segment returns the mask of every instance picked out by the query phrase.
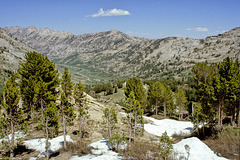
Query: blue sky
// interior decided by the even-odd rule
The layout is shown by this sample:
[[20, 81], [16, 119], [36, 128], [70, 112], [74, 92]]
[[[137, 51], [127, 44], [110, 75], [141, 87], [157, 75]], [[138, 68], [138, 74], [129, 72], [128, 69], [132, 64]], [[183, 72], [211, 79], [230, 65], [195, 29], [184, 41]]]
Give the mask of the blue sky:
[[15, 26], [26, 27], [34, 25], [38, 28], [48, 27], [46, 28], [70, 32], [74, 34], [78, 34], [100, 32], [116, 29], [132, 36], [151, 38], [162, 38], [172, 36], [182, 37], [201, 38], [211, 35], [216, 35], [223, 32], [240, 26], [240, 0], [0, 0], [0, 27]]

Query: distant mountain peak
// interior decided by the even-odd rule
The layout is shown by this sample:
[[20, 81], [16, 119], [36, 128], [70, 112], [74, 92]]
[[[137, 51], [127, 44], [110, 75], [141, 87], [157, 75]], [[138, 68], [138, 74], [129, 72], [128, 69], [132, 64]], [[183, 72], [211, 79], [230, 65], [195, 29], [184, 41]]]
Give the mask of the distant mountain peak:
[[115, 29], [110, 30], [110, 31], [112, 34], [123, 33]]

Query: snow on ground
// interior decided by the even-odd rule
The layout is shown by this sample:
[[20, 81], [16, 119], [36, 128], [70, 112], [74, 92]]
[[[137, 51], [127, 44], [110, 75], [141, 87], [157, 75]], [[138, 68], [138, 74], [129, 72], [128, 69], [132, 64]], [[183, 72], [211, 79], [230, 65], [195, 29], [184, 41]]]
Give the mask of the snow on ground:
[[[19, 131], [18, 131], [14, 133], [16, 134], [15, 135], [14, 139], [17, 140], [26, 136], [23, 132]], [[7, 141], [12, 139], [12, 134], [11, 134], [7, 136], [1, 139], [0, 138], [0, 143], [3, 141]], [[15, 140], [15, 142], [16, 142], [16, 141]]]
[[[45, 156], [46, 138], [38, 138], [40, 139], [36, 139], [28, 140], [23, 142], [24, 145], [27, 146], [28, 149], [33, 149], [40, 152], [40, 155], [39, 153], [38, 157], [42, 157]], [[62, 148], [63, 144], [64, 138], [63, 136], [60, 136], [49, 140], [50, 145], [51, 144], [49, 149], [49, 153], [52, 154], [59, 149]], [[66, 137], [66, 141], [69, 142], [74, 142], [68, 134]], [[33, 157], [32, 157], [30, 158], [35, 158]]]
[[190, 138], [184, 139], [179, 142], [175, 144], [173, 144], [173, 150], [175, 151], [175, 155], [174, 159], [187, 159], [188, 155], [186, 151], [184, 146], [187, 144], [190, 148], [190, 154], [188, 160], [227, 160], [226, 158], [220, 157], [219, 157], [216, 155], [214, 153], [209, 147], [197, 138], [196, 137], [192, 137]]
[[85, 156], [77, 157], [79, 156], [74, 156], [69, 159], [72, 160], [120, 160], [121, 158], [121, 157], [117, 155], [119, 154], [109, 149], [110, 147], [109, 142], [106, 140], [102, 140], [89, 144], [94, 148], [91, 150], [92, 154], [89, 154]]
[[[184, 160], [188, 158], [187, 153], [184, 146], [187, 144], [190, 148], [190, 152], [189, 159], [187, 160], [226, 160], [226, 158], [220, 157], [214, 154], [214, 152], [205, 144], [197, 138], [194, 137], [190, 138], [184, 139], [179, 142], [175, 144], [173, 144], [174, 158], [175, 159], [180, 159]], [[157, 136], [161, 136], [166, 130], [169, 137], [170, 136], [171, 137], [174, 133], [181, 134], [190, 134], [190, 133], [193, 129], [193, 125], [191, 122], [187, 121], [179, 121], [170, 119], [166, 119], [158, 120], [150, 117], [142, 116], [147, 120], [149, 120], [153, 123], [150, 123], [144, 124], [144, 129], [148, 132]], [[125, 113], [121, 112], [121, 114], [126, 115]]]
[[148, 124], [144, 124], [144, 129], [148, 132], [157, 136], [161, 136], [166, 130], [169, 137], [170, 136], [171, 137], [174, 133], [179, 134], [190, 134], [190, 133], [193, 129], [193, 124], [191, 122], [187, 121], [179, 121], [170, 119], [166, 119], [158, 120], [154, 118], [143, 116], [144, 118], [152, 121], [153, 122], [152, 124], [146, 123]]

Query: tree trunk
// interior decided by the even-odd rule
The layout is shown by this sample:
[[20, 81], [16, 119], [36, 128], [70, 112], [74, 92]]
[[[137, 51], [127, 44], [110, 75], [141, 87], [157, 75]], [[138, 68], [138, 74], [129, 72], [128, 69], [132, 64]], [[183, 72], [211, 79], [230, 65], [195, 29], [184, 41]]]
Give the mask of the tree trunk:
[[81, 132], [82, 126], [82, 117], [80, 115], [79, 122], [79, 141], [83, 140], [82, 139], [82, 130]]
[[164, 118], [166, 118], [166, 103], [164, 103]]
[[11, 133], [12, 135], [11, 140], [10, 144], [11, 142], [10, 147], [10, 160], [12, 160], [14, 155], [13, 151], [14, 141], [15, 135], [13, 123], [12, 119], [10, 120], [11, 122], [10, 121], [11, 125]]
[[233, 105], [232, 115], [231, 122], [232, 126], [235, 126], [235, 121], [236, 107], [236, 101], [234, 101], [235, 103]]
[[218, 107], [218, 127], [221, 128], [221, 104], [219, 102]]
[[183, 106], [179, 105], [179, 120], [182, 120], [182, 107]]
[[43, 108], [43, 99], [41, 97], [41, 113], [42, 119], [44, 117]]
[[49, 145], [48, 140], [49, 142], [48, 128], [48, 117], [46, 117], [46, 126], [45, 127], [47, 139], [46, 137], [46, 159], [49, 160]]
[[63, 126], [64, 140], [64, 150], [66, 150], [66, 131], [65, 118], [63, 106], [62, 104], [62, 112], [63, 122]]
[[33, 118], [33, 111], [32, 102], [30, 102], [29, 106], [30, 104], [30, 110], [31, 114], [30, 112], [31, 116], [30, 114], [32, 120]]
[[135, 122], [134, 127], [134, 143], [135, 141], [136, 133], [137, 119], [137, 113], [135, 113], [134, 118], [134, 124]]
[[112, 136], [111, 131], [111, 127], [110, 116], [110, 112], [109, 110], [108, 121], [108, 126], [109, 138]]
[[129, 113], [129, 144], [131, 144], [132, 128], [131, 116], [132, 108], [132, 98], [131, 101], [131, 107]]
[[224, 98], [222, 98], [221, 109], [221, 128], [222, 130], [223, 122], [223, 116], [224, 102]]
[[197, 132], [199, 138], [199, 124], [198, 115], [198, 111], [197, 114]]
[[158, 112], [158, 104], [156, 99], [155, 111], [157, 112], [155, 113], [157, 116]]
[[131, 112], [129, 115], [129, 130], [130, 128], [129, 135], [129, 142], [131, 142], [131, 135], [132, 137], [131, 133], [132, 129], [131, 120]]
[[240, 125], [240, 100], [238, 103], [238, 128]]
[[192, 118], [194, 114], [194, 103], [192, 101]]

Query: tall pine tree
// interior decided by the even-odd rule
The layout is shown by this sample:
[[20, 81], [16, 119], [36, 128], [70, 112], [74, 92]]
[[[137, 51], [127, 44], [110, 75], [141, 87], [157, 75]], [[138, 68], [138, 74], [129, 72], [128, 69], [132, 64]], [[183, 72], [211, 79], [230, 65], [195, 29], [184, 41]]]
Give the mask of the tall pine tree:
[[185, 104], [186, 106], [187, 101], [186, 94], [185, 96], [185, 91], [182, 89], [178, 89], [178, 90], [176, 94], [176, 101], [178, 105], [179, 111], [179, 120], [182, 120], [183, 118], [183, 111]]
[[82, 139], [82, 131], [83, 125], [85, 121], [85, 120], [89, 118], [88, 110], [89, 108], [86, 103], [87, 99], [86, 101], [86, 95], [84, 93], [84, 86], [81, 82], [80, 80], [75, 86], [74, 89], [74, 96], [75, 102], [78, 108], [79, 125], [79, 141], [83, 140]]
[[[16, 139], [15, 134], [15, 132], [19, 131], [27, 128], [23, 128], [24, 125], [26, 124], [23, 118], [23, 113], [19, 105], [20, 95], [20, 90], [19, 85], [17, 82], [18, 75], [16, 74], [12, 74], [8, 81], [7, 80], [6, 85], [4, 88], [4, 93], [3, 108], [4, 112], [2, 117], [1, 118], [1, 126], [0, 124], [1, 133], [3, 136], [7, 136], [8, 140], [7, 148], [10, 150], [10, 159], [14, 159], [13, 158], [14, 155], [13, 150], [16, 144], [15, 139]], [[10, 136], [9, 134], [11, 134], [11, 138]]]
[[164, 88], [163, 84], [158, 81], [156, 81], [156, 82], [150, 85], [148, 91], [148, 99], [151, 105], [155, 105], [155, 115], [159, 114], [158, 113], [158, 109], [159, 105], [162, 101], [163, 88]]
[[74, 112], [73, 106], [69, 101], [70, 97], [71, 98], [73, 90], [73, 82], [71, 80], [71, 74], [65, 66], [64, 70], [64, 74], [62, 75], [61, 86], [62, 90], [61, 99], [61, 105], [62, 121], [63, 125], [64, 141], [64, 149], [66, 149], [66, 119], [69, 120], [73, 120], [74, 116], [73, 110]]
[[131, 91], [133, 91], [134, 95], [137, 101], [138, 100], [142, 106], [144, 105], [146, 101], [146, 97], [144, 88], [142, 83], [141, 80], [135, 77], [132, 78], [129, 78], [126, 82], [126, 87], [124, 89], [124, 93], [127, 99], [128, 98], [129, 98]]
[[107, 124], [108, 130], [108, 137], [109, 139], [112, 135], [112, 133], [116, 126], [115, 125], [117, 122], [117, 114], [114, 108], [110, 108], [109, 110], [109, 108], [105, 108], [103, 116], [104, 123]]

